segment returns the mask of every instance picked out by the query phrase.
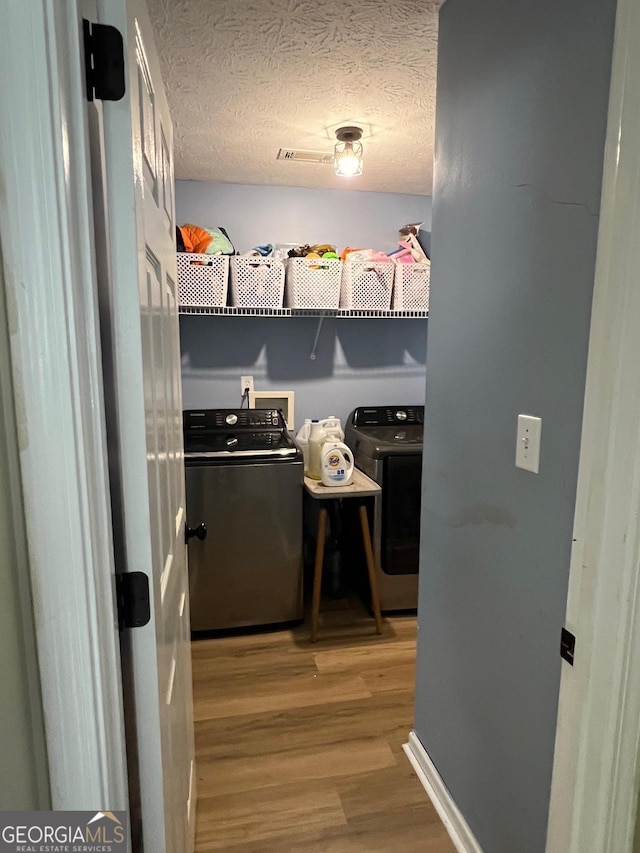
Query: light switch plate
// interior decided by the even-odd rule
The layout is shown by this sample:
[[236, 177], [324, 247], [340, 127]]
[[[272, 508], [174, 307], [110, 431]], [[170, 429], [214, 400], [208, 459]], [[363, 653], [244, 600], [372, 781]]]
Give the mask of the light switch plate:
[[518, 414], [517, 438], [515, 466], [534, 473], [539, 473], [540, 444], [542, 423], [541, 418], [528, 415]]

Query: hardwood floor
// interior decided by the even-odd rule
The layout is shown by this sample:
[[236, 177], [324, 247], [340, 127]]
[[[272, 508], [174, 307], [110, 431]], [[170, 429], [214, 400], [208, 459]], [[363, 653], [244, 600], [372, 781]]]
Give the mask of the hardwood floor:
[[323, 605], [318, 643], [310, 644], [308, 623], [293, 630], [195, 641], [192, 645], [198, 790], [196, 852], [223, 851], [234, 853], [369, 853], [401, 850], [406, 853], [456, 853], [452, 843], [401, 749], [412, 726], [416, 620], [409, 616], [385, 618], [383, 634], [377, 637], [373, 619], [360, 605], [352, 601]]

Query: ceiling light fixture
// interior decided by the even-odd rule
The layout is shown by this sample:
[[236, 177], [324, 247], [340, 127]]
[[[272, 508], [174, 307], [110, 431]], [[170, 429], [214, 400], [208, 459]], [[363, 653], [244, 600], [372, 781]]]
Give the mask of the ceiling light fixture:
[[360, 141], [362, 134], [362, 129], [354, 126], [344, 126], [335, 131], [338, 142], [334, 146], [334, 171], [337, 176], [350, 177], [361, 175], [363, 170], [363, 147]]

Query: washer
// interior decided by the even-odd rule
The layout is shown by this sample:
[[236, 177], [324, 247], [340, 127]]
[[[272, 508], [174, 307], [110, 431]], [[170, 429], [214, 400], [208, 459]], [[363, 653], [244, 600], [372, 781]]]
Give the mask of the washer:
[[420, 526], [420, 515], [424, 406], [391, 406], [357, 407], [349, 416], [345, 431], [345, 440], [352, 450], [356, 466], [382, 487], [381, 499], [376, 499], [373, 511], [373, 536], [382, 611], [417, 609]]
[[302, 580], [302, 517], [303, 457], [288, 431], [281, 412], [274, 409], [216, 409], [184, 411], [183, 415], [185, 458], [187, 520], [189, 536], [189, 571], [192, 632], [223, 630], [300, 621], [303, 617]]

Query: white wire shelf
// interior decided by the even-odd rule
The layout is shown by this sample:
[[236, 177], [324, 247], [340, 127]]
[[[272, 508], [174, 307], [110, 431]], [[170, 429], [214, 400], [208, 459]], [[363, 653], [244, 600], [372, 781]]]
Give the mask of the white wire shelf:
[[184, 315], [219, 316], [280, 317], [325, 317], [348, 318], [382, 318], [413, 319], [428, 318], [428, 311], [408, 310], [327, 309], [317, 308], [258, 308], [218, 307], [179, 306], [179, 314]]

